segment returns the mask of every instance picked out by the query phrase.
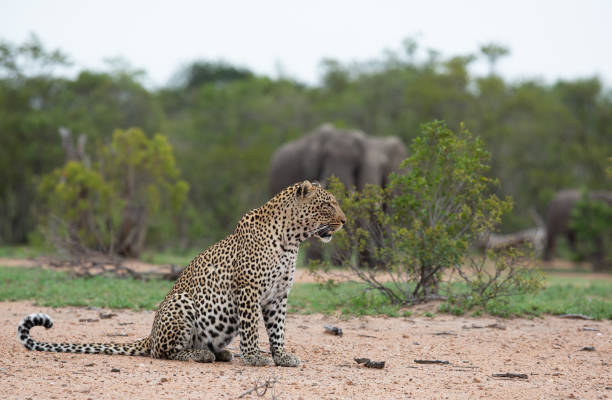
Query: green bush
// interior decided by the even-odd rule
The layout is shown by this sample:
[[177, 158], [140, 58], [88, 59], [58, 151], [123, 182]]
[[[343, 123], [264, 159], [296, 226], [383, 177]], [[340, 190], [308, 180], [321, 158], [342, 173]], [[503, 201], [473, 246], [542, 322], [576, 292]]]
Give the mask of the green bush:
[[41, 210], [43, 230], [58, 248], [73, 254], [90, 251], [127, 256], [138, 256], [143, 248], [147, 234], [162, 224], [166, 230], [172, 226], [172, 220], [179, 216], [189, 188], [186, 182], [180, 180], [171, 147], [164, 136], [158, 134], [148, 139], [141, 130], [133, 128], [125, 131], [116, 130], [110, 144], [101, 148], [95, 163], [89, 167], [87, 162], [71, 161], [43, 177], [39, 186], [39, 194], [43, 205]]
[[588, 260], [593, 262], [595, 269], [601, 270], [612, 269], [612, 207], [607, 202], [600, 200], [590, 199], [586, 191], [583, 197], [575, 206], [572, 211], [569, 226], [576, 234], [574, 257], [579, 261]]
[[[510, 211], [512, 206], [511, 199], [501, 200], [492, 193], [498, 181], [487, 176], [489, 155], [480, 139], [474, 138], [462, 125], [458, 134], [453, 133], [443, 122], [436, 121], [422, 126], [422, 134], [412, 142], [411, 156], [402, 163], [403, 174], [392, 174], [388, 188], [370, 186], [360, 192], [348, 192], [337, 179], [331, 183], [330, 190], [335, 194], [348, 218], [345, 228], [335, 236], [333, 258], [350, 268], [371, 287], [381, 291], [395, 303], [410, 304], [440, 297], [440, 284], [443, 277], [455, 270], [468, 285], [468, 292], [453, 293], [450, 286], [446, 292], [456, 301], [467, 298], [475, 304], [484, 304], [491, 298], [538, 289], [540, 277], [519, 263], [521, 255], [513, 249], [497, 254], [489, 252], [483, 256], [474, 258], [472, 250], [476, 242], [500, 224], [502, 215]], [[382, 284], [372, 267], [377, 267], [390, 275], [392, 284]], [[363, 254], [367, 249], [370, 255], [369, 263], [358, 263], [356, 254]], [[494, 256], [493, 264], [484, 262]]]

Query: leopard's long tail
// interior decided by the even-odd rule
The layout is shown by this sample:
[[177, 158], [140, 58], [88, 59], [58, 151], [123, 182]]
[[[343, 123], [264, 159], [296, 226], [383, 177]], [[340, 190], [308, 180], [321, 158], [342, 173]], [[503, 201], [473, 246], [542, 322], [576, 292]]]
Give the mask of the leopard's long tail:
[[44, 326], [47, 330], [53, 326], [53, 321], [49, 316], [43, 313], [27, 315], [19, 324], [17, 330], [17, 338], [23, 344], [26, 349], [31, 350], [55, 352], [83, 353], [145, 356], [150, 355], [150, 341], [148, 337], [129, 343], [120, 344], [106, 343], [91, 343], [83, 344], [61, 343], [54, 343], [40, 342], [31, 338], [29, 330], [35, 326]]

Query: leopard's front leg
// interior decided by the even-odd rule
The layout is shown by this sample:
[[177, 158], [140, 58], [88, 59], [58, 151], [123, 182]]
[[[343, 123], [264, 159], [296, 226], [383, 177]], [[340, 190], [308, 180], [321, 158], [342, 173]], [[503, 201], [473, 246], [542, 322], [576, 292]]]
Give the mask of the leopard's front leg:
[[269, 339], [270, 348], [274, 361], [277, 366], [296, 367], [300, 365], [300, 359], [294, 355], [286, 353], [284, 345], [284, 330], [286, 314], [287, 300], [287, 293], [284, 296], [272, 299], [262, 306], [263, 315], [266, 328]]
[[257, 366], [266, 366], [271, 364], [270, 360], [264, 356], [258, 347], [258, 338], [259, 304], [259, 295], [256, 289], [250, 286], [246, 286], [238, 290], [238, 307], [240, 319], [240, 347], [243, 361], [246, 365]]

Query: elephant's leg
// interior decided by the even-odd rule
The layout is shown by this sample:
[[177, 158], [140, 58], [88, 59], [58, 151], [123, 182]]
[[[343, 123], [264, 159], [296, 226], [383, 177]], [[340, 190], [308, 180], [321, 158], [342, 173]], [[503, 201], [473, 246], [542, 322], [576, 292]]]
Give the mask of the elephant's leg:
[[572, 252], [576, 252], [576, 232], [572, 230], [569, 230], [567, 233], [567, 238], [568, 244]]
[[552, 257], [555, 247], [556, 236], [554, 232], [548, 232], [547, 235], [543, 258], [546, 261], [550, 261]]

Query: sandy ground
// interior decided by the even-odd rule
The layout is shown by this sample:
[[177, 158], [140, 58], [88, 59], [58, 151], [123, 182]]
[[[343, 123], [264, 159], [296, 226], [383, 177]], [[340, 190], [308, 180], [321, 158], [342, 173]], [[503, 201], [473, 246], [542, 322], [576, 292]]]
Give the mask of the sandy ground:
[[[31, 333], [36, 339], [60, 342], [130, 341], [147, 335], [154, 316], [152, 312], [74, 308], [51, 309], [28, 302], [0, 302], [0, 399], [198, 399], [235, 398], [270, 379], [277, 380], [261, 398], [254, 391], [242, 398], [283, 399], [477, 399], [560, 399], [571, 398], [598, 399], [612, 398], [612, 321], [567, 320], [556, 317], [505, 320], [446, 316], [406, 318], [366, 317], [346, 320], [322, 315], [289, 315], [287, 325], [287, 349], [302, 358], [303, 364], [300, 368], [260, 367], [244, 367], [239, 358], [229, 363], [199, 364], [135, 357], [28, 352], [16, 340], [16, 326], [23, 316], [33, 312], [45, 312], [55, 320], [53, 329], [34, 328]], [[40, 260], [0, 259], [0, 265], [33, 267], [46, 264]], [[385, 362], [384, 369], [369, 369], [354, 362], [355, 356]], [[129, 261], [127, 265], [140, 272], [155, 270], [165, 272], [164, 267]], [[527, 374], [527, 379], [497, 379], [491, 375], [506, 372]], [[325, 325], [339, 326], [345, 332], [342, 337], [325, 334]], [[447, 360], [448, 365], [424, 365], [414, 363], [414, 359]], [[315, 278], [303, 270], [297, 270], [296, 282], [313, 282]], [[261, 349], [267, 350], [268, 346], [264, 328], [260, 326]], [[239, 353], [237, 339], [229, 346], [234, 353]], [[100, 312], [117, 314], [109, 319], [100, 318]], [[581, 351], [586, 346], [593, 346], [595, 351]], [[609, 280], [612, 276], [603, 274], [601, 278]], [[486, 326], [497, 323], [498, 328]]]
[[[409, 318], [364, 317], [345, 320], [319, 315], [289, 315], [287, 325], [287, 348], [302, 358], [303, 366], [296, 368], [264, 367], [245, 367], [238, 358], [229, 363], [200, 364], [138, 357], [31, 352], [24, 349], [16, 340], [16, 326], [23, 316], [32, 312], [46, 312], [56, 321], [53, 329], [33, 328], [31, 334], [38, 339], [52, 341], [128, 341], [148, 335], [153, 318], [153, 312], [40, 307], [28, 302], [0, 302], [0, 399], [196, 399], [237, 398], [256, 384], [278, 377], [272, 389], [259, 398], [254, 392], [242, 398], [315, 399], [521, 399], [612, 398], [612, 321], [587, 321], [556, 318], [502, 320], [445, 316]], [[386, 362], [384, 369], [369, 369], [355, 363], [355, 356]], [[492, 373], [527, 373], [528, 379], [494, 379]], [[334, 325], [343, 329], [344, 335], [340, 337], [324, 333], [324, 325]], [[449, 361], [449, 365], [419, 365], [414, 359], [431, 359]], [[260, 326], [261, 349], [267, 349], [265, 330]], [[118, 314], [110, 319], [100, 319], [100, 311]], [[230, 346], [234, 352], [239, 353], [237, 339]], [[595, 351], [580, 351], [584, 346], [593, 346]], [[506, 329], [486, 327], [494, 322]]]

